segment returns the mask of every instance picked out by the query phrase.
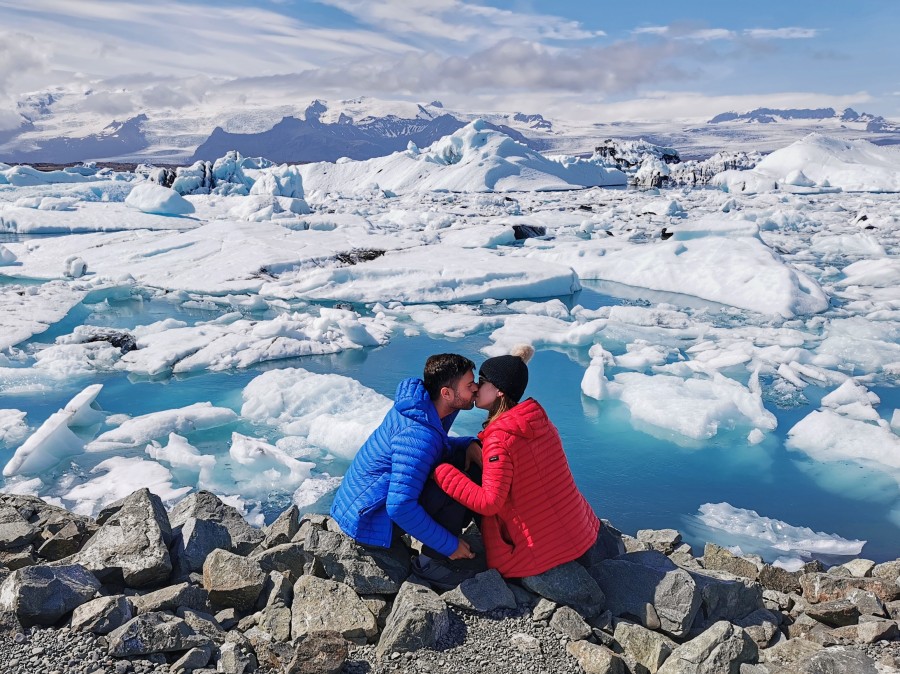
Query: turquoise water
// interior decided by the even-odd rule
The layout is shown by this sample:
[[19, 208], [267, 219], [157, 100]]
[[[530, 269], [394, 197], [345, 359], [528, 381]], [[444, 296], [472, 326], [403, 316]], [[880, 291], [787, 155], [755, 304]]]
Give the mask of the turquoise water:
[[[701, 504], [724, 502], [796, 525], [868, 541], [861, 555], [878, 561], [900, 557], [898, 526], [887, 515], [900, 504], [900, 490], [895, 479], [851, 464], [819, 464], [784, 448], [785, 433], [817, 406], [825, 390], [804, 389], [809, 404], [787, 409], [768, 406], [778, 419], [778, 428], [760, 445], [750, 446], [745, 439], [749, 428], [721, 432], [709, 441], [691, 442], [658, 429], [632, 427], [627, 408], [617, 401], [595, 401], [581, 396], [580, 382], [589, 359], [586, 348], [564, 351], [542, 350], [533, 358], [528, 394], [540, 401], [561, 433], [577, 483], [599, 514], [630, 534], [641, 528], [677, 528], [700, 553], [705, 539], [730, 545], [728, 538], [708, 531], [694, 519]], [[274, 362], [241, 371], [149, 378], [114, 372], [70, 379], [52, 390], [26, 394], [4, 392], [7, 387], [0, 378], [0, 407], [27, 410], [29, 423], [34, 428], [91, 382], [105, 384], [98, 400], [106, 412], [136, 415], [207, 401], [240, 411], [242, 389], [261, 372], [271, 368], [302, 367], [314, 372], [344, 374], [391, 398], [398, 380], [419, 374], [427, 356], [444, 351], [460, 352], [479, 363], [485, 358], [479, 350], [489, 343], [487, 332], [461, 340], [438, 339], [423, 335], [408, 337], [397, 331], [385, 347]], [[105, 296], [94, 295], [34, 341], [46, 343], [84, 323], [128, 328], [172, 317], [191, 323], [212, 318], [222, 312], [191, 310], [149, 295], [144, 300], [112, 298], [107, 305], [97, 305]], [[203, 451], [226, 452], [232, 430], [276, 440], [275, 432], [238, 423], [188, 436]], [[589, 308], [635, 300], [624, 289], [598, 285], [561, 300]], [[478, 432], [484, 412], [475, 410], [461, 414], [454, 429], [459, 435]], [[882, 410], [900, 407], [900, 388], [876, 387]], [[273, 494], [265, 510], [270, 518], [288, 502], [291, 494]], [[337, 461], [326, 467], [333, 474], [341, 474], [347, 465]], [[45, 481], [73, 469], [68, 464], [59, 466]], [[330, 503], [326, 497], [312, 509], [325, 511]], [[2, 466], [14, 452], [0, 448]], [[100, 461], [109, 455], [93, 455], [84, 461]]]

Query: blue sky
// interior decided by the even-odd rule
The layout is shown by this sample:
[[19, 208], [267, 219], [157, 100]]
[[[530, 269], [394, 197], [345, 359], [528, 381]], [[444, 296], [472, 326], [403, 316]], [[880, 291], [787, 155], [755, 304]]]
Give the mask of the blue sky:
[[583, 120], [688, 118], [756, 107], [852, 107], [900, 118], [900, 44], [893, 32], [900, 23], [900, 1], [864, 0], [848, 3], [785, 0], [742, 3], [708, 0], [617, 2], [598, 0], [321, 0], [203, 1], [77, 0], [0, 0], [0, 125], [23, 93], [55, 87], [92, 91], [94, 111], [120, 115], [148, 106], [173, 108], [227, 103], [229, 95], [242, 103], [361, 97], [422, 102], [438, 99], [457, 109], [537, 112]]

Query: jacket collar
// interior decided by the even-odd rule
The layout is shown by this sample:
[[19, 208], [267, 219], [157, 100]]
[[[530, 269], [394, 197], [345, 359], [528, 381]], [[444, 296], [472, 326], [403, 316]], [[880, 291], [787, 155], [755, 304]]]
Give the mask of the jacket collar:
[[544, 410], [538, 402], [532, 398], [528, 398], [502, 414], [489, 424], [481, 433], [486, 435], [495, 432], [504, 432], [525, 438], [533, 437], [538, 429], [550, 422]]
[[433, 428], [441, 433], [445, 437], [457, 415], [457, 410], [443, 419], [438, 416], [436, 409], [427, 392], [421, 379], [417, 378], [409, 378], [400, 382], [396, 390], [394, 406], [398, 413], [410, 419]]

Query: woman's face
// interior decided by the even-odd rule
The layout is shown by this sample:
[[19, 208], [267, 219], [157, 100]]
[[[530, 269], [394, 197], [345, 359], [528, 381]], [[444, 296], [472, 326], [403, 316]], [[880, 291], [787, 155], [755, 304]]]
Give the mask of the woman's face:
[[486, 410], [490, 408], [499, 395], [499, 389], [483, 377], [479, 379], [478, 390], [475, 400], [475, 407]]

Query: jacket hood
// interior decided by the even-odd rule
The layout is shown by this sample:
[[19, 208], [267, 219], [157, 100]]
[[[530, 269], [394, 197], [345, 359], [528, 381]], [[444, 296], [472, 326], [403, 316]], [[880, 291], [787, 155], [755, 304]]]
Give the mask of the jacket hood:
[[534, 436], [537, 429], [541, 428], [550, 421], [546, 413], [539, 403], [532, 398], [528, 398], [502, 414], [493, 421], [482, 433], [488, 434], [496, 430], [525, 438], [530, 438]]
[[428, 425], [438, 429], [442, 429], [441, 421], [424, 385], [423, 381], [418, 378], [409, 378], [400, 382], [396, 390], [394, 406], [397, 412], [420, 423]]

